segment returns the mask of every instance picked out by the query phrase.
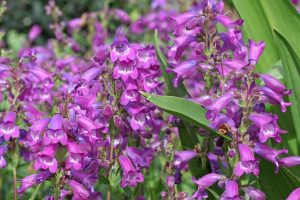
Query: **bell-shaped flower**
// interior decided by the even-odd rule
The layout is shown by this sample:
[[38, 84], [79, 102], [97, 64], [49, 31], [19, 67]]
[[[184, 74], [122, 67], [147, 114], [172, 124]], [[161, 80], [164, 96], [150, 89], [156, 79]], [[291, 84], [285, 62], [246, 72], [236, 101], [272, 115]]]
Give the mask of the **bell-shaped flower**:
[[45, 133], [43, 138], [43, 142], [45, 145], [61, 143], [63, 145], [67, 145], [68, 139], [67, 135], [63, 129], [63, 116], [59, 114], [55, 114], [51, 119], [48, 125], [48, 128]]
[[281, 111], [284, 112], [286, 111], [286, 107], [292, 105], [292, 103], [288, 102], [284, 102], [283, 97], [282, 95], [277, 93], [268, 87], [264, 86], [265, 87], [260, 87], [260, 90], [264, 96], [265, 95], [268, 98], [269, 102], [269, 103], [274, 104], [280, 104], [281, 106]]
[[42, 152], [38, 153], [38, 155], [34, 163], [34, 169], [36, 170], [41, 169], [48, 170], [52, 173], [56, 173], [56, 172], [58, 168], [58, 163], [55, 157], [55, 155], [57, 147], [56, 145], [48, 145], [50, 146], [45, 146]]
[[210, 187], [223, 178], [223, 175], [218, 174], [214, 173], [211, 173], [204, 176], [197, 180], [193, 178], [192, 180], [198, 187], [197, 191], [193, 194], [192, 198], [199, 200], [202, 200], [203, 198], [207, 198], [208, 196], [207, 192], [206, 191], [205, 192], [206, 188]]
[[298, 188], [297, 188], [291, 192], [289, 196], [288, 196], [286, 200], [299, 200], [300, 198], [300, 187]]
[[179, 61], [179, 60], [181, 57], [186, 48], [194, 41], [197, 39], [193, 36], [188, 35], [184, 35], [182, 36], [176, 37], [176, 38], [173, 45], [170, 49], [168, 53], [168, 57], [177, 61]]
[[249, 117], [250, 121], [257, 127], [259, 128], [259, 130], [258, 137], [260, 142], [265, 143], [269, 138], [273, 138], [276, 142], [281, 142], [281, 139], [280, 134], [287, 133], [287, 132], [281, 129], [280, 128], [277, 123], [278, 117], [275, 115], [274, 115], [267, 113], [252, 113]]
[[141, 149], [134, 147], [127, 147], [126, 149], [126, 153], [128, 157], [132, 160], [135, 166], [139, 168], [146, 168], [150, 166], [153, 157], [153, 153], [154, 153], [152, 148], [147, 148]]
[[275, 164], [276, 169], [275, 172], [277, 173], [279, 169], [278, 155], [279, 157], [281, 154], [285, 154], [288, 153], [288, 150], [286, 149], [277, 150], [273, 149], [265, 144], [257, 142], [255, 145], [254, 150], [254, 152], [263, 158]]
[[223, 194], [221, 196], [220, 200], [241, 200], [239, 193], [238, 183], [236, 181], [232, 180], [227, 180], [225, 183], [225, 190]]
[[6, 141], [9, 141], [11, 137], [12, 138], [18, 138], [20, 134], [20, 132], [18, 126], [17, 127], [15, 123], [16, 119], [16, 113], [14, 112], [9, 112], [5, 115], [4, 119], [0, 122], [0, 137], [2, 137], [3, 136]]
[[196, 66], [197, 62], [195, 60], [191, 60], [189, 61], [185, 61], [177, 65], [172, 69], [168, 68], [167, 70], [168, 72], [172, 72], [176, 74], [175, 78], [173, 82], [175, 87], [177, 87], [179, 83], [180, 79], [185, 79], [189, 77], [194, 76], [196, 73]]
[[206, 115], [209, 119], [213, 119], [214, 120], [227, 105], [232, 101], [233, 101], [233, 94], [229, 93], [226, 93], [213, 101], [212, 103], [205, 107], [209, 111], [206, 114]]
[[67, 184], [71, 187], [73, 194], [72, 200], [73, 199], [88, 200], [90, 196], [90, 193], [83, 185], [78, 182], [73, 180], [69, 180], [68, 182], [67, 180]]
[[256, 188], [250, 187], [246, 187], [242, 189], [245, 191], [245, 192], [251, 199], [256, 200], [265, 200], [266, 198], [265, 193], [260, 190]]
[[295, 166], [300, 165], [300, 157], [298, 156], [290, 156], [286, 157], [278, 159], [279, 165], [283, 167], [291, 167]]
[[118, 157], [119, 161], [121, 167], [123, 171], [121, 183], [121, 187], [123, 188], [127, 186], [134, 187], [139, 183], [140, 183], [144, 182], [144, 178], [142, 173], [135, 169], [135, 168], [130, 159], [126, 156], [122, 156], [124, 155]]
[[0, 146], [0, 169], [6, 167], [6, 163], [7, 165], [5, 158], [4, 157], [5, 152], [6, 154], [7, 148], [6, 146]]
[[240, 160], [235, 167], [234, 172], [236, 176], [241, 176], [245, 173], [250, 174], [248, 173], [252, 173], [256, 176], [258, 176], [259, 172], [259, 168], [258, 161], [255, 159], [253, 151], [248, 145], [240, 143], [241, 144], [238, 144], [240, 159]]
[[114, 66], [113, 74], [113, 78], [116, 79], [122, 78], [122, 81], [127, 82], [127, 81], [129, 78], [134, 79], [134, 80], [138, 78], [139, 75], [137, 67], [132, 63], [128, 63], [122, 62]]
[[174, 159], [173, 164], [175, 168], [182, 169], [187, 165], [189, 161], [196, 157], [198, 155], [195, 151], [191, 150], [186, 150], [182, 151], [179, 151], [175, 152], [174, 157]]
[[251, 65], [255, 65], [257, 62], [259, 58], [263, 52], [265, 48], [265, 43], [262, 41], [256, 44], [253, 40], [249, 40], [249, 60], [251, 64]]
[[235, 21], [231, 20], [233, 19], [225, 15], [218, 15], [216, 18], [217, 21], [226, 27], [241, 26], [243, 24], [243, 20], [239, 19]]
[[121, 63], [123, 61], [127, 61], [134, 60], [136, 56], [135, 52], [133, 48], [129, 46], [128, 40], [124, 37], [119, 37], [117, 38], [116, 38], [112, 46], [111, 52], [110, 53], [110, 57], [112, 62], [116, 62], [118, 59]]
[[285, 85], [277, 79], [274, 77], [268, 74], [261, 74], [260, 77], [264, 82], [266, 86], [267, 87], [274, 91], [276, 93], [280, 95], [289, 95], [291, 92], [291, 90], [287, 90]]
[[33, 174], [26, 177], [21, 180], [21, 185], [17, 192], [21, 194], [25, 192], [28, 189], [34, 186], [34, 185], [42, 183], [44, 181], [49, 178], [52, 174], [50, 172], [46, 171], [43, 171], [38, 174]]
[[124, 90], [121, 96], [120, 103], [122, 105], [126, 105], [131, 102], [139, 102], [141, 98], [141, 97], [140, 93], [136, 90]]

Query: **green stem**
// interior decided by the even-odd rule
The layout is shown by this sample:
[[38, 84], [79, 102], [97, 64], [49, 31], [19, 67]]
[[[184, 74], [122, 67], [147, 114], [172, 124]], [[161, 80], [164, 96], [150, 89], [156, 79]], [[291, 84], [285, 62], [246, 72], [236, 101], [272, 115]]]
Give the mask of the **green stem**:
[[14, 196], [14, 200], [17, 200], [17, 178], [16, 167], [14, 167], [13, 170], [13, 184]]
[[112, 187], [111, 189], [112, 175], [112, 170], [113, 162], [112, 164], [113, 159], [114, 143], [114, 136], [115, 130], [113, 126], [111, 134], [110, 148], [109, 161], [109, 165], [108, 178], [110, 185], [109, 183], [107, 194], [107, 200], [111, 200], [111, 196], [112, 196], [111, 194], [112, 190], [111, 192]]
[[30, 200], [35, 200], [35, 198], [37, 194], [38, 193], [40, 188], [42, 184], [41, 184], [37, 185], [37, 186], [29, 199]]

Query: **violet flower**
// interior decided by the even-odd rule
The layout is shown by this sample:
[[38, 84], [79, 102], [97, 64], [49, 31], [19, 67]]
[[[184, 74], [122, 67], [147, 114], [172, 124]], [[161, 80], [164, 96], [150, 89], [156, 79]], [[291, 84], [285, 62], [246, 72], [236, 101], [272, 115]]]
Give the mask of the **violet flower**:
[[280, 166], [285, 167], [291, 167], [295, 166], [300, 165], [300, 157], [298, 156], [289, 156], [287, 157], [278, 159], [278, 162]]
[[293, 190], [287, 198], [286, 200], [299, 200], [300, 194], [300, 188], [295, 188], [297, 189]]
[[259, 168], [258, 161], [255, 159], [253, 151], [248, 145], [240, 143], [238, 145], [240, 157], [240, 161], [235, 167], [234, 172], [236, 176], [241, 176], [245, 173], [250, 174], [248, 173], [252, 173], [256, 176], [258, 176], [259, 172]]
[[129, 46], [128, 40], [124, 37], [119, 37], [117, 38], [116, 38], [112, 46], [112, 49], [110, 53], [110, 57], [112, 62], [116, 62], [118, 60], [122, 62], [123, 61], [134, 60], [136, 55], [135, 56], [135, 52], [133, 48]]
[[227, 180], [225, 183], [225, 190], [220, 199], [221, 200], [241, 200], [239, 193], [238, 183], [236, 181], [232, 180]]
[[215, 173], [211, 173], [204, 176], [197, 180], [194, 178], [192, 178], [192, 180], [198, 187], [197, 191], [194, 193], [192, 197], [195, 199], [202, 200], [203, 198], [207, 198], [208, 196], [207, 192], [205, 191], [206, 189], [207, 188], [213, 185], [218, 181], [223, 178], [223, 175], [220, 175]]
[[266, 198], [265, 193], [260, 190], [256, 188], [250, 187], [247, 187], [243, 188], [243, 189], [248, 196], [254, 200], [265, 200]]
[[258, 132], [259, 141], [263, 143], [264, 143], [270, 138], [274, 138], [276, 142], [281, 142], [281, 139], [280, 134], [287, 133], [287, 131], [285, 131], [279, 128], [279, 127], [277, 124], [278, 117], [275, 115], [274, 115], [267, 113], [252, 113], [249, 117], [249, 118], [253, 123], [256, 126], [260, 129], [259, 134]]
[[7, 142], [8, 140], [9, 142], [10, 138], [15, 138], [19, 137], [20, 132], [18, 126], [15, 125], [16, 117], [16, 113], [14, 112], [8, 112], [5, 116], [3, 120], [0, 123], [0, 137], [2, 137], [2, 135]]
[[122, 156], [124, 155], [118, 157], [119, 161], [121, 167], [123, 171], [121, 183], [121, 187], [123, 188], [127, 186], [135, 187], [138, 183], [140, 183], [144, 182], [144, 178], [142, 173], [136, 170], [131, 161], [127, 156]]
[[278, 156], [282, 155], [280, 154], [284, 154], [288, 153], [288, 151], [287, 149], [277, 150], [273, 149], [265, 144], [261, 143], [256, 143], [254, 148], [254, 152], [263, 158], [267, 160], [268, 160], [274, 164], [275, 164], [275, 172], [278, 173], [279, 167]]
[[37, 184], [39, 184], [41, 183], [50, 177], [52, 174], [47, 171], [43, 171], [38, 174], [33, 174], [26, 177], [21, 180], [21, 185], [19, 189], [18, 188], [18, 193], [23, 193], [30, 188]]
[[45, 145], [61, 143], [63, 145], [67, 145], [68, 141], [68, 139], [67, 135], [63, 129], [63, 119], [62, 115], [58, 114], [55, 114], [51, 119], [48, 125], [48, 129], [46, 131], [44, 135], [43, 142]]
[[255, 65], [257, 62], [259, 58], [263, 52], [265, 48], [265, 43], [262, 41], [256, 44], [253, 40], [249, 40], [249, 60], [251, 64], [251, 65]]
[[72, 189], [73, 193], [73, 199], [75, 199], [88, 200], [90, 195], [90, 192], [81, 184], [76, 181], [72, 180], [70, 180], [67, 182], [68, 184]]
[[6, 161], [4, 157], [5, 152], [6, 154], [7, 148], [6, 146], [0, 146], [0, 169], [6, 167]]

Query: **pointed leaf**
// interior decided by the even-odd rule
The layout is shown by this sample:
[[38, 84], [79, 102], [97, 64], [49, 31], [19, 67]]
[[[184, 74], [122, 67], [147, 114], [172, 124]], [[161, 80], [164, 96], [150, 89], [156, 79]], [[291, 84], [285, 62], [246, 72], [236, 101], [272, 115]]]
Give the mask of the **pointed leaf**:
[[161, 108], [167, 112], [176, 116], [187, 122], [188, 122], [198, 127], [204, 128], [205, 129], [212, 133], [217, 134], [229, 140], [230, 140], [230, 137], [221, 134], [216, 132], [210, 128], [209, 123], [205, 116], [206, 110], [200, 106], [200, 105], [193, 102], [184, 98], [177, 97], [171, 96], [167, 96], [155, 95], [147, 93], [142, 92], [140, 93], [148, 99], [146, 100], [148, 100], [157, 106]]
[[[275, 40], [279, 50], [283, 65], [285, 75], [288, 88], [292, 89], [292, 93], [289, 97], [289, 100], [294, 104], [289, 108], [291, 109], [292, 117], [295, 126], [294, 127], [297, 135], [298, 145], [300, 145], [300, 126], [296, 125], [300, 122], [300, 92], [299, 88], [300, 82], [300, 60], [298, 56], [296, 54], [292, 47], [288, 42], [280, 33], [275, 30], [274, 33]], [[288, 134], [292, 134], [294, 133], [290, 133]]]

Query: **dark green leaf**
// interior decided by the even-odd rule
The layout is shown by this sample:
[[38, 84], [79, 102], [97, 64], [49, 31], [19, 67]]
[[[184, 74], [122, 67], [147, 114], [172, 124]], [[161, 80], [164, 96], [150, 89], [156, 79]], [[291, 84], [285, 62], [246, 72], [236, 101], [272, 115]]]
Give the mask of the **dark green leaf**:
[[278, 174], [274, 174], [274, 165], [269, 162], [262, 160], [260, 163], [260, 169], [259, 180], [261, 188], [265, 193], [266, 195], [266, 199], [286, 199], [290, 192], [291, 192], [296, 188], [300, 186], [300, 179], [287, 169], [285, 168], [280, 168], [280, 170]]

